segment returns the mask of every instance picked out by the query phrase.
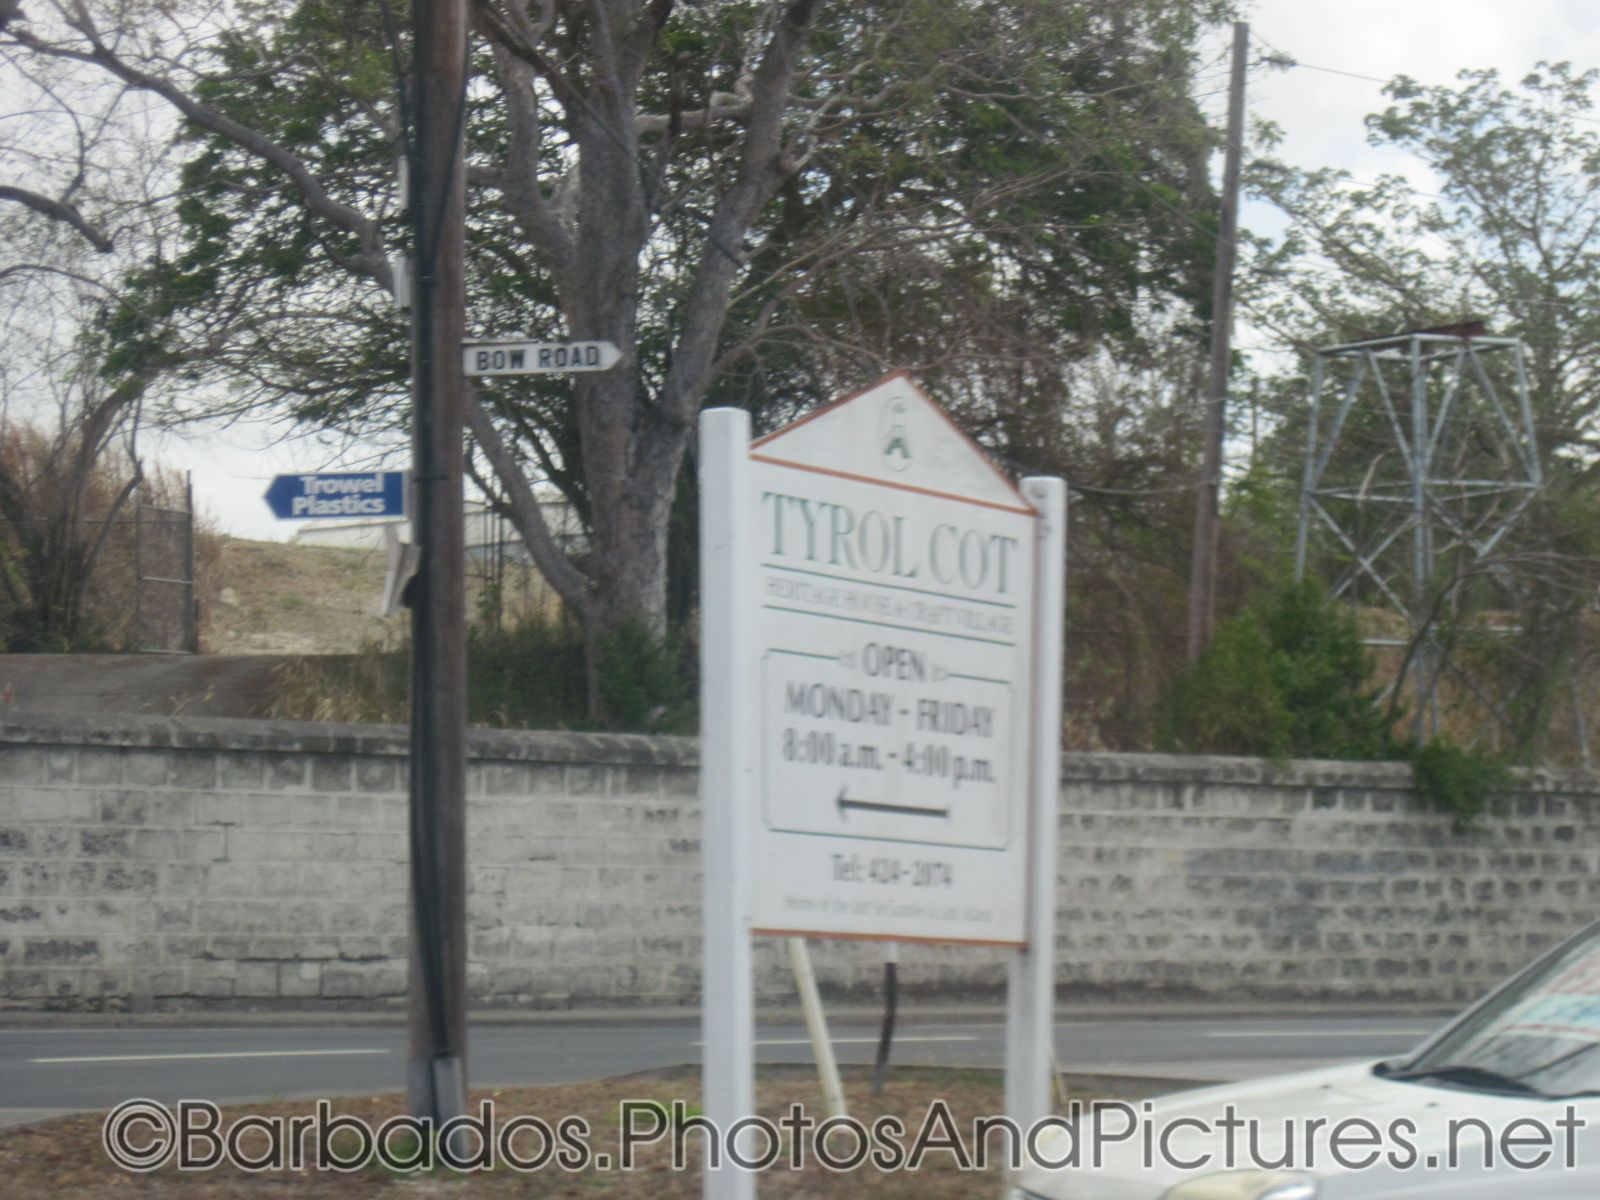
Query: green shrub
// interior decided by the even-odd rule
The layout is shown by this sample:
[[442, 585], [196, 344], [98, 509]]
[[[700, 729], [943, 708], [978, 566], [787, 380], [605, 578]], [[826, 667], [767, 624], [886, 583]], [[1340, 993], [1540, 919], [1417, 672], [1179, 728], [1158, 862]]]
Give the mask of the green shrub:
[[1351, 610], [1329, 601], [1324, 592], [1308, 580], [1282, 587], [1267, 600], [1259, 617], [1272, 653], [1270, 672], [1279, 690], [1288, 725], [1286, 740], [1290, 756], [1361, 759], [1390, 757], [1397, 749], [1381, 701], [1382, 689], [1372, 683], [1373, 667]]
[[1179, 673], [1159, 704], [1159, 743], [1163, 749], [1273, 757], [1383, 758], [1396, 756], [1400, 749], [1388, 732], [1377, 688], [1371, 684], [1372, 667], [1351, 614], [1328, 601], [1315, 584], [1305, 581], [1284, 585], [1220, 626], [1207, 653]]
[[1501, 759], [1461, 748], [1445, 738], [1421, 745], [1392, 735], [1352, 613], [1330, 603], [1313, 583], [1303, 582], [1282, 586], [1220, 627], [1208, 652], [1181, 672], [1160, 703], [1160, 747], [1167, 750], [1264, 756], [1410, 761], [1418, 794], [1435, 809], [1452, 814], [1457, 831], [1469, 829], [1500, 803], [1513, 784], [1509, 769]]
[[695, 720], [682, 637], [672, 634], [660, 638], [640, 621], [627, 621], [597, 640], [596, 665], [597, 687], [608, 727], [647, 732], [693, 732]]
[[575, 624], [557, 616], [539, 616], [509, 627], [477, 626], [470, 631], [468, 645], [468, 719], [470, 723], [505, 728], [559, 729], [588, 727], [587, 688], [582, 635]]
[[1160, 702], [1158, 713], [1158, 745], [1164, 750], [1276, 757], [1289, 755], [1289, 732], [1293, 724], [1272, 671], [1272, 654], [1263, 631], [1254, 620], [1234, 619], [1220, 627], [1207, 654], [1179, 674]]
[[[472, 627], [467, 642], [468, 720], [471, 724], [507, 728], [589, 728], [585, 663], [581, 632], [558, 617], [540, 617], [508, 628]], [[409, 648], [370, 644], [356, 655], [308, 656], [290, 661], [275, 672], [277, 686], [266, 713], [276, 718], [345, 722], [403, 723], [408, 719]]]
[[1508, 766], [1500, 759], [1466, 750], [1444, 738], [1411, 748], [1408, 753], [1413, 767], [1415, 789], [1432, 807], [1451, 814], [1457, 832], [1475, 828], [1481, 817], [1502, 807], [1513, 782]]

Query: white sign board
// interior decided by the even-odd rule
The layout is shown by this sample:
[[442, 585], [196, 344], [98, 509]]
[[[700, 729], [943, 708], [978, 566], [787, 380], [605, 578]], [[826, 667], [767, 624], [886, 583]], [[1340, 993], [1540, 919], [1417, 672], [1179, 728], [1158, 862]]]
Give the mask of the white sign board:
[[1020, 494], [908, 379], [896, 377], [752, 444], [750, 472], [758, 578], [759, 741], [754, 924], [757, 931], [1009, 944], [1026, 941], [1024, 913], [1035, 513]]
[[[1009, 946], [1006, 1053], [1006, 1113], [1023, 1128], [1050, 1112], [1065, 505], [1062, 480], [1030, 477], [1019, 491], [908, 379], [895, 376], [752, 444], [743, 410], [709, 409], [700, 419], [701, 789], [703, 820], [703, 1092], [706, 1117], [727, 1131], [754, 1112], [752, 935], [848, 937]], [[706, 1163], [705, 1200], [753, 1200], [755, 1176], [735, 1164]]]
[[616, 344], [606, 341], [541, 342], [535, 341], [466, 342], [463, 349], [464, 373], [470, 376], [485, 376], [595, 372], [609, 369], [620, 361], [621, 354]]

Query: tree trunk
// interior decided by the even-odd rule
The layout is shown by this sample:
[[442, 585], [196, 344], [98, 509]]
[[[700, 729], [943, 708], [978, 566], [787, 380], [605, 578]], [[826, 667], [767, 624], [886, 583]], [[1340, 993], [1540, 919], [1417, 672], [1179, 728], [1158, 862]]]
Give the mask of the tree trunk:
[[633, 621], [658, 639], [666, 635], [667, 563], [669, 518], [677, 476], [687, 448], [687, 427], [665, 420], [657, 410], [638, 403], [633, 394], [640, 385], [634, 373], [619, 373], [594, 379], [580, 396], [584, 463], [592, 510], [590, 569], [593, 586], [584, 624], [591, 717], [604, 721], [608, 715], [596, 672], [608, 638]]

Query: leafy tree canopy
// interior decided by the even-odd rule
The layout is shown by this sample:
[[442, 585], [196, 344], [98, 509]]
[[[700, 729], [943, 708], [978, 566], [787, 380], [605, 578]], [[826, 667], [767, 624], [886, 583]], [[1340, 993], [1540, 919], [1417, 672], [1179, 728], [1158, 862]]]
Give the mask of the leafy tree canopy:
[[[1192, 98], [1197, 38], [1226, 12], [1220, 3], [912, 3], [820, 5], [791, 102], [792, 167], [736, 244], [710, 247], [738, 264], [705, 401], [748, 405], [769, 425], [891, 366], [908, 366], [955, 403], [1002, 454], [1024, 458], [1074, 362], [1098, 346], [1146, 359], [1172, 330], [1195, 326], [1209, 262], [1212, 199], [1204, 168], [1213, 138]], [[774, 6], [748, 2], [675, 7], [642, 66], [631, 130], [619, 130], [588, 96], [553, 84], [514, 94], [505, 49], [493, 41], [479, 50], [469, 108], [471, 324], [476, 335], [568, 335], [581, 304], [540, 253], [510, 177], [523, 129], [515, 105], [533, 106], [539, 198], [559, 222], [628, 221], [626, 205], [586, 214], [581, 195], [584, 139], [627, 140], [646, 225], [633, 278], [615, 284], [637, 307], [636, 392], [644, 405], [666, 392], [715, 214], [745, 134], [751, 62]], [[406, 373], [404, 321], [372, 281], [358, 237], [331, 225], [280, 168], [231, 136], [190, 125], [178, 252], [141, 273], [127, 302], [107, 323], [119, 371], [202, 342], [215, 349], [187, 373], [193, 381], [229, 380], [227, 404], [242, 409], [283, 402], [301, 421], [359, 429], [402, 424]], [[367, 215], [392, 251], [404, 243], [394, 180], [404, 121], [394, 66], [408, 54], [395, 14], [382, 0], [253, 6], [206, 46], [196, 97], [293, 153], [334, 201]], [[529, 473], [552, 480], [592, 517], [574, 387], [565, 381], [495, 382], [491, 401]], [[576, 84], [589, 81], [594, 32], [574, 16], [551, 28]]]
[[[1455, 733], [1466, 743], [1486, 733], [1519, 754], [1535, 754], [1564, 700], [1564, 685], [1590, 656], [1583, 622], [1600, 575], [1593, 501], [1594, 431], [1600, 388], [1587, 364], [1600, 346], [1600, 130], [1589, 115], [1597, 73], [1544, 62], [1514, 83], [1492, 71], [1464, 70], [1452, 86], [1426, 86], [1402, 76], [1387, 85], [1388, 106], [1366, 119], [1370, 142], [1415, 156], [1438, 181], [1422, 192], [1395, 175], [1362, 182], [1336, 170], [1300, 170], [1266, 157], [1251, 166], [1250, 185], [1284, 211], [1291, 225], [1277, 241], [1255, 237], [1241, 291], [1251, 318], [1308, 357], [1318, 348], [1405, 330], [1483, 320], [1491, 334], [1521, 338], [1527, 347], [1526, 377], [1543, 481], [1542, 491], [1526, 509], [1513, 498], [1484, 500], [1479, 545], [1443, 518], [1430, 555], [1431, 573], [1399, 664], [1403, 672], [1428, 657], [1462, 695]], [[1305, 368], [1267, 375], [1262, 390], [1270, 424], [1256, 478], [1258, 499], [1277, 479], [1277, 511], [1292, 511], [1303, 465], [1311, 383]], [[1403, 452], [1381, 406], [1354, 409], [1341, 435], [1326, 475], [1363, 490], [1403, 477]], [[1502, 480], [1522, 469], [1486, 427], [1463, 403], [1440, 435], [1429, 477]], [[1347, 547], [1313, 529], [1313, 568], [1321, 562], [1330, 578], [1353, 562]], [[1509, 354], [1483, 356], [1505, 403], [1514, 405], [1518, 380]], [[1388, 556], [1410, 554], [1408, 538], [1392, 543]], [[1360, 531], [1359, 498], [1345, 524]], [[1360, 600], [1382, 606], [1383, 598], [1369, 589]]]

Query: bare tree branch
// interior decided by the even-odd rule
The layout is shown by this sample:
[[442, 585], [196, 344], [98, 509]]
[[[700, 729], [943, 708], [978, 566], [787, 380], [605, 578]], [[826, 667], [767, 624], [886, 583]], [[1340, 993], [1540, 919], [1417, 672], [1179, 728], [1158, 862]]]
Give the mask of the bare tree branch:
[[591, 583], [571, 562], [555, 543], [538, 500], [510, 449], [501, 437], [485, 407], [476, 395], [471, 395], [466, 406], [468, 428], [479, 443], [506, 493], [509, 516], [526, 545], [538, 569], [566, 604], [584, 619], [592, 608]]
[[510, 138], [505, 163], [495, 182], [506, 208], [542, 255], [556, 279], [559, 293], [570, 294], [575, 282], [576, 248], [571, 234], [563, 224], [555, 207], [542, 193], [540, 173], [542, 125], [535, 88], [535, 69], [501, 45], [493, 47], [493, 57], [505, 99]]
[[75, 24], [91, 46], [87, 52], [46, 43], [25, 30], [8, 30], [17, 43], [43, 56], [69, 59], [97, 64], [131, 87], [157, 94], [195, 124], [221, 136], [282, 171], [288, 177], [313, 211], [339, 229], [356, 237], [361, 246], [358, 261], [363, 272], [387, 290], [392, 290], [393, 280], [379, 227], [356, 209], [335, 199], [301, 158], [259, 132], [201, 102], [170, 81], [136, 68], [103, 42], [85, 14]]
[[751, 86], [752, 106], [736, 179], [719, 200], [685, 307], [685, 318], [667, 380], [662, 407], [671, 419], [688, 424], [710, 377], [717, 343], [726, 320], [727, 298], [740, 263], [729, 259], [728, 247], [740, 243], [758, 213], [794, 166], [783, 157], [782, 125], [803, 43], [819, 0], [794, 0], [786, 9], [757, 68]]
[[51, 219], [68, 225], [85, 238], [99, 253], [109, 253], [115, 248], [112, 238], [91, 225], [76, 207], [21, 187], [10, 185], [0, 185], [0, 201], [9, 201], [19, 203]]

